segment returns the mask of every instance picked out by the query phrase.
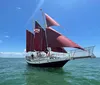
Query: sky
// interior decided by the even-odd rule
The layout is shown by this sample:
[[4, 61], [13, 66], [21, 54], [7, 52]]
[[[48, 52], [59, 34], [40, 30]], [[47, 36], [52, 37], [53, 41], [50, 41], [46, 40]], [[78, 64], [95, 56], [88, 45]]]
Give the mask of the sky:
[[[61, 26], [59, 27], [54, 27], [54, 28], [65, 36], [66, 36], [78, 44], [83, 47], [93, 46], [94, 45], [95, 47], [94, 52], [96, 56], [100, 57], [100, 51], [99, 53], [100, 43], [100, 0], [0, 0], [0, 52], [23, 52], [26, 46], [26, 29], [28, 29], [31, 31], [33, 30], [34, 26], [34, 20], [38, 20], [41, 24], [43, 27], [43, 20], [41, 12], [39, 9], [42, 8], [45, 13], [46, 13], [57, 21]], [[5, 54], [7, 53], [3, 53]]]

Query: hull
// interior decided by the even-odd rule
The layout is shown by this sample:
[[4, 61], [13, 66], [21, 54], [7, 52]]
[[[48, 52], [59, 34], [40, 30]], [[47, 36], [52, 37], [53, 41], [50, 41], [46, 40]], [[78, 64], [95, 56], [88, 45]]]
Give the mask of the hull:
[[67, 53], [60, 54], [59, 52], [54, 53], [56, 52], [50, 51], [52, 53], [48, 55], [44, 52], [36, 52], [38, 51], [34, 52], [28, 52], [26, 56], [26, 61], [28, 64], [29, 65], [36, 67], [62, 67], [70, 60], [78, 59], [89, 58], [95, 58], [94, 54], [92, 54], [94, 53], [90, 51], [94, 49], [92, 47], [91, 49], [89, 48], [85, 49], [88, 51], [81, 51], [83, 52], [82, 54], [80, 50], [76, 51], [75, 49], [75, 51], [71, 51], [71, 53], [67, 54], [69, 53], [65, 54]]
[[70, 60], [63, 60], [59, 61], [52, 62], [42, 63], [34, 63], [36, 64], [29, 62], [27, 62], [29, 66], [30, 65], [36, 67], [62, 67]]

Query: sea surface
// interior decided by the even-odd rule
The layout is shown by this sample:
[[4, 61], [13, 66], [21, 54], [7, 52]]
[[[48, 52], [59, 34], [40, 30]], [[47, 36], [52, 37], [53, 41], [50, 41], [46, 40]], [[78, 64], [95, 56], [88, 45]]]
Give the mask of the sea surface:
[[24, 58], [0, 58], [0, 85], [100, 85], [100, 58], [86, 59], [76, 60], [72, 60], [67, 63], [66, 64], [63, 68], [58, 68], [60, 69], [54, 68], [40, 68], [32, 67], [28, 66]]

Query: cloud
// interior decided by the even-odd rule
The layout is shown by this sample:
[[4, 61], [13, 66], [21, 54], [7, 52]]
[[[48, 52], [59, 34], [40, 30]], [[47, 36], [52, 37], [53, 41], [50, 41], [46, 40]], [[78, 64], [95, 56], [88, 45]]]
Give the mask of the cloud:
[[8, 38], [11, 37], [7, 35], [3, 37]]
[[26, 54], [25, 52], [0, 52], [0, 57], [5, 58], [24, 58]]
[[20, 7], [16, 7], [17, 10], [23, 9]]
[[[28, 20], [25, 26], [27, 26], [27, 25], [31, 19], [35, 16], [36, 13], [40, 8], [43, 4], [44, 2], [44, 0], [40, 0], [40, 1], [37, 5], [36, 9], [35, 10]], [[37, 4], [37, 0], [36, 0], [36, 2]]]
[[0, 44], [1, 43], [4, 41], [0, 40]]
[[24, 52], [26, 52], [26, 49], [24, 49]]

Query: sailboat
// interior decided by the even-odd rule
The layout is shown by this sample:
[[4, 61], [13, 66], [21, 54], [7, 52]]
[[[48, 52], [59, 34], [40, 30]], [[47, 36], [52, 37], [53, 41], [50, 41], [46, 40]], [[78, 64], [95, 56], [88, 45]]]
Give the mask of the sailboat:
[[[26, 32], [26, 56], [25, 58], [27, 63], [30, 65], [38, 67], [62, 67], [69, 61], [74, 59], [89, 58], [95, 58], [95, 55], [93, 53], [94, 46], [83, 48], [65, 36], [59, 32], [54, 29], [53, 26], [59, 26], [61, 25], [57, 22], [51, 17], [46, 13], [45, 14], [42, 10], [42, 13], [45, 25], [44, 27], [41, 26], [38, 21], [35, 21], [35, 26], [33, 31], [32, 32], [27, 29]], [[71, 47], [69, 48], [75, 48], [74, 50], [68, 51], [65, 50], [65, 46], [67, 48]]]

